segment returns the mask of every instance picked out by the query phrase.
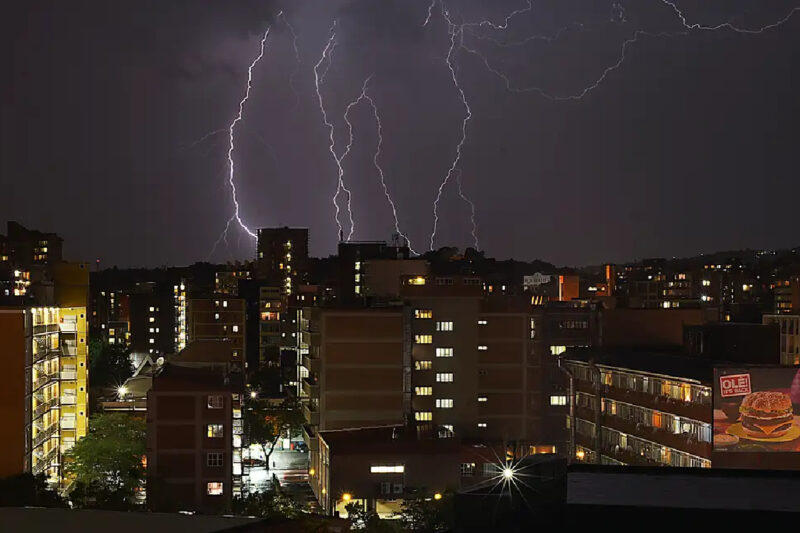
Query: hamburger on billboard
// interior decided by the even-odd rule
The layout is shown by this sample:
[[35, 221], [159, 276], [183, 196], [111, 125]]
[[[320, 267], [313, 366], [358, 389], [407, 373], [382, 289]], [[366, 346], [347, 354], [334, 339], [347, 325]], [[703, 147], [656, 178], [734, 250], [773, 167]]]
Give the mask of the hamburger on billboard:
[[751, 367], [747, 368], [715, 368], [714, 421], [713, 448], [715, 452], [800, 452], [800, 369], [789, 367]]

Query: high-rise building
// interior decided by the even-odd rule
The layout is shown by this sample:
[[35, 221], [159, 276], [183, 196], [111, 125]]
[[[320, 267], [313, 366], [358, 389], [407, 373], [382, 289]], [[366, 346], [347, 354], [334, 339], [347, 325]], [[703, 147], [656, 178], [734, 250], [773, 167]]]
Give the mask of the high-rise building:
[[284, 294], [291, 294], [296, 291], [297, 286], [305, 282], [308, 271], [308, 229], [283, 227], [284, 228], [258, 228], [256, 270], [258, 279], [265, 281], [272, 285], [281, 287]]
[[194, 298], [188, 300], [186, 311], [187, 319], [187, 342], [207, 340], [229, 340], [236, 355], [242, 361], [246, 361], [245, 344], [246, 315], [245, 308], [245, 301], [240, 298], [233, 298], [222, 295], [212, 298]]

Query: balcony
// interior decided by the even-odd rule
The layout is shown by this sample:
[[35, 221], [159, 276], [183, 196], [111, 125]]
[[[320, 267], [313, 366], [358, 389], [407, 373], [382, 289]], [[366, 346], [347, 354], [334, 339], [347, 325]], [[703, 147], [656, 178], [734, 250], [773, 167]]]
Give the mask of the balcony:
[[58, 404], [59, 398], [54, 396], [52, 399], [39, 401], [33, 411], [33, 417], [34, 419], [38, 418]]
[[34, 475], [39, 474], [43, 472], [52, 465], [53, 461], [57, 458], [59, 447], [53, 447], [49, 452], [41, 457], [36, 457], [36, 462], [32, 468]]
[[47, 440], [51, 438], [58, 430], [58, 424], [54, 422], [49, 427], [42, 431], [38, 431], [32, 442], [32, 447], [37, 448]]
[[[603, 385], [601, 391], [602, 397], [608, 398], [635, 405], [641, 406], [711, 424], [712, 420], [712, 405], [705, 405], [693, 402], [685, 402], [665, 396], [656, 396], [651, 394], [623, 389], [611, 386]], [[576, 389], [581, 392], [594, 395], [595, 391], [591, 383], [576, 379]]]
[[60, 373], [60, 377], [61, 381], [75, 381], [77, 378], [77, 372], [74, 370], [62, 370]]
[[312, 426], [316, 426], [319, 425], [319, 411], [310, 404], [303, 404], [303, 411], [306, 423]]
[[[629, 435], [638, 437], [683, 452], [705, 458], [710, 458], [711, 452], [711, 443], [698, 441], [685, 434], [677, 434], [664, 429], [632, 422], [620, 416], [604, 414], [600, 416], [602, 427], [607, 427]], [[596, 412], [592, 409], [578, 406], [576, 410], [576, 416], [585, 420], [594, 421]]]
[[308, 369], [309, 373], [315, 374], [319, 373], [320, 362], [318, 358], [314, 358], [309, 354], [305, 354], [302, 359], [302, 363], [305, 368]]
[[305, 395], [311, 398], [319, 398], [319, 386], [318, 382], [308, 377], [302, 380], [302, 390]]
[[61, 355], [60, 351], [55, 349], [49, 348], [41, 348], [41, 347], [37, 349], [37, 353], [33, 354], [33, 363], [37, 363], [55, 358]]
[[62, 418], [60, 424], [61, 429], [73, 430], [76, 429], [76, 418], [72, 417], [68, 418]]
[[60, 404], [63, 405], [76, 405], [76, 395], [62, 395], [60, 398]]
[[33, 380], [33, 391], [37, 390], [43, 387], [49, 383], [58, 379], [58, 372], [48, 373], [41, 373], [37, 379]]

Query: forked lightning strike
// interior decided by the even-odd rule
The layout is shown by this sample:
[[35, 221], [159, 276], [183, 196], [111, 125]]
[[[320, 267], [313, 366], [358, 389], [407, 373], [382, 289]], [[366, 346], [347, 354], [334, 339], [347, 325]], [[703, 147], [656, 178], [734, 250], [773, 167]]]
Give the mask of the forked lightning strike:
[[[314, 67], [315, 88], [324, 125], [328, 128], [329, 134], [329, 150], [336, 164], [338, 175], [336, 192], [331, 200], [335, 208], [335, 219], [338, 229], [338, 234], [342, 236], [343, 228], [339, 218], [340, 210], [337, 199], [343, 189], [347, 195], [347, 206], [350, 225], [348, 240], [352, 236], [355, 226], [352, 214], [351, 203], [351, 192], [345, 185], [343, 179], [344, 172], [342, 164], [342, 158], [336, 155], [334, 131], [334, 125], [330, 122], [321, 91], [321, 85], [331, 65], [331, 55], [336, 45], [336, 29], [337, 23], [335, 19], [330, 29], [330, 35], [319, 60]], [[320, 67], [326, 62], [325, 70], [320, 76]]]
[[[225, 228], [215, 243], [210, 255], [214, 252], [221, 241], [224, 241], [227, 245], [227, 234], [232, 222], [235, 220], [238, 224], [251, 238], [256, 239], [258, 235], [245, 225], [240, 216], [240, 208], [237, 197], [235, 181], [234, 182], [235, 166], [233, 156], [235, 145], [235, 130], [236, 126], [243, 118], [244, 106], [249, 98], [252, 85], [253, 70], [258, 63], [264, 56], [266, 42], [270, 32], [271, 26], [269, 26], [264, 33], [260, 43], [259, 53], [251, 63], [248, 69], [248, 76], [245, 94], [239, 103], [237, 115], [228, 127], [229, 137], [229, 148], [227, 154], [229, 171], [228, 176], [228, 180], [231, 190], [232, 199], [234, 206], [234, 212], [227, 222]], [[277, 16], [282, 16], [282, 10]]]

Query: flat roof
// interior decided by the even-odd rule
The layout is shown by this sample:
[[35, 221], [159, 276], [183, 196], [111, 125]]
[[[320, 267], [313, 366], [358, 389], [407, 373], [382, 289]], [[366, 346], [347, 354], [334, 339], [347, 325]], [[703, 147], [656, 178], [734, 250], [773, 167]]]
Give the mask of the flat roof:
[[460, 440], [456, 438], [437, 438], [437, 432], [430, 426], [419, 426], [388, 425], [375, 427], [319, 431], [319, 436], [327, 445], [332, 454], [353, 454], [383, 452], [392, 453], [430, 453], [434, 452], [451, 453], [461, 446]]
[[713, 379], [713, 368], [727, 363], [701, 356], [689, 356], [679, 352], [671, 352], [667, 350], [655, 350], [607, 347], [609, 348], [569, 348], [561, 355], [564, 359], [587, 363], [592, 361], [599, 365], [611, 366], [629, 370], [671, 376], [676, 378], [693, 379], [709, 385]]
[[749, 471], [718, 469], [648, 468], [640, 470], [634, 468], [617, 469], [602, 467], [577, 468], [571, 467], [567, 477], [567, 503], [574, 505], [624, 506], [692, 509], [782, 511], [800, 512], [800, 500], [796, 497], [800, 489], [800, 478], [795, 472]]
[[95, 510], [76, 510], [26, 507], [22, 508], [0, 507], [0, 522], [3, 526], [2, 530], [11, 532], [24, 531], [30, 533], [48, 533], [55, 531], [62, 533], [107, 533], [110, 529], [117, 533], [171, 533], [177, 531], [190, 531], [194, 533], [207, 533], [224, 532], [244, 525], [257, 523], [259, 519], [238, 517], [234, 518], [204, 515], [186, 515], [174, 513], [126, 512]]

